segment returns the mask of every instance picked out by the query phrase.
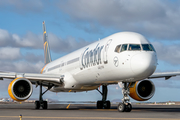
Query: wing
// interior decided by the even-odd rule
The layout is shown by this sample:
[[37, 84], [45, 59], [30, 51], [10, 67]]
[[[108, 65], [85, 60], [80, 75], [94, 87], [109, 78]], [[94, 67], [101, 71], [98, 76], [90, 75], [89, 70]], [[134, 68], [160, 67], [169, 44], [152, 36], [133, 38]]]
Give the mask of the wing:
[[174, 77], [178, 75], [180, 75], [180, 72], [163, 72], [161, 73], [155, 73], [148, 77], [148, 79], [161, 78], [165, 78], [165, 80], [167, 80], [172, 77]]
[[20, 73], [4, 72], [0, 72], [0, 80], [3, 80], [3, 78], [11, 79], [20, 78], [25, 78], [29, 80], [29, 82], [30, 80], [32, 84], [36, 84], [40, 82], [43, 83], [43, 86], [46, 86], [46, 84], [48, 85], [49, 83], [53, 84], [58, 85], [62, 84], [64, 77], [63, 75], [53, 74], [44, 74], [28, 73]]

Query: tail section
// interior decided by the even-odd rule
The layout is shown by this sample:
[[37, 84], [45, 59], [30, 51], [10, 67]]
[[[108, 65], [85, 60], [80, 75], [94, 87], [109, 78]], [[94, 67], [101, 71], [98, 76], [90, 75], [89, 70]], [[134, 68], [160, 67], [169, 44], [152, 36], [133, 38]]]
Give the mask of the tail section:
[[45, 21], [43, 21], [43, 35], [44, 49], [44, 58], [45, 56], [44, 60], [45, 64], [49, 64], [47, 63], [51, 62], [51, 58], [49, 46], [48, 44], [46, 30]]

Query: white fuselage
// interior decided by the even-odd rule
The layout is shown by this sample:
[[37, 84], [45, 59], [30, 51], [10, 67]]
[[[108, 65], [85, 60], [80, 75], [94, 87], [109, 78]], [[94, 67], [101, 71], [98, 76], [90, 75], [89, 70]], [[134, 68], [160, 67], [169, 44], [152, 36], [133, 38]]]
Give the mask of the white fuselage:
[[[156, 52], [151, 49], [152, 45], [150, 46], [150, 42], [141, 35], [137, 33], [129, 32], [120, 32], [107, 37], [103, 39], [82, 48], [78, 50], [56, 60], [51, 62], [45, 66], [43, 70], [43, 74], [59, 74], [64, 76], [64, 84], [62, 85], [54, 87], [50, 90], [55, 92], [64, 91], [84, 91], [96, 89], [99, 85], [106, 84], [115, 84], [121, 81], [126, 82], [132, 82], [142, 80], [153, 74], [156, 68], [157, 62]], [[125, 46], [126, 50], [122, 50]], [[149, 49], [145, 50], [149, 45]], [[132, 51], [131, 46], [134, 47]], [[118, 45], [120, 46], [118, 50]]]

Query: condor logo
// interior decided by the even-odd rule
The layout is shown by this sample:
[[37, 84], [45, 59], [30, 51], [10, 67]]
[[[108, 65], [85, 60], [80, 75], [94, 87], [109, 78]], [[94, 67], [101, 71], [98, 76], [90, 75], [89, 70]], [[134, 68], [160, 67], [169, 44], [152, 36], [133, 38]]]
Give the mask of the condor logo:
[[82, 67], [84, 68], [96, 65], [101, 64], [101, 53], [104, 46], [105, 45], [101, 46], [98, 47], [99, 43], [98, 43], [96, 47], [94, 49], [90, 50], [89, 51], [89, 47], [83, 52], [81, 60]]
[[118, 59], [117, 57], [114, 57], [114, 64], [117, 68], [119, 64]]

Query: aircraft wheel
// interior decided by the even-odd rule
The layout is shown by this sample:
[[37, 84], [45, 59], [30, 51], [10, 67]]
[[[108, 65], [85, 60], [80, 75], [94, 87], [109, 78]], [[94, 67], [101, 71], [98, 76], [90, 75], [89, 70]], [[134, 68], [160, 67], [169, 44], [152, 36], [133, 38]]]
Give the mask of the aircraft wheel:
[[105, 101], [104, 105], [104, 109], [110, 109], [111, 105], [110, 101]]
[[43, 109], [47, 109], [47, 101], [43, 101], [42, 109], [43, 107]]
[[103, 101], [97, 101], [97, 109], [103, 109]]
[[128, 105], [124, 106], [127, 108], [125, 108], [125, 112], [130, 112], [132, 110], [132, 106], [129, 102]]
[[35, 101], [35, 109], [39, 109], [40, 107], [40, 102], [39, 101]]
[[119, 103], [118, 107], [117, 108], [119, 112], [124, 112], [125, 110], [125, 104], [123, 103]]

